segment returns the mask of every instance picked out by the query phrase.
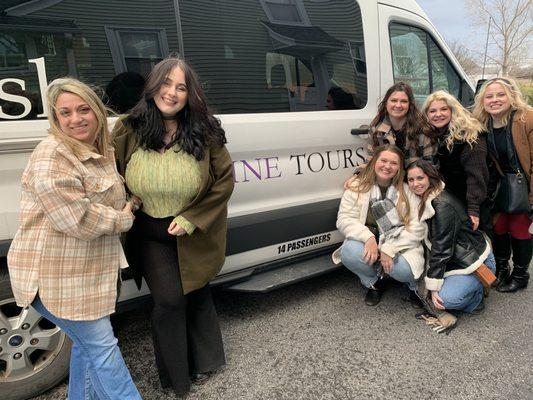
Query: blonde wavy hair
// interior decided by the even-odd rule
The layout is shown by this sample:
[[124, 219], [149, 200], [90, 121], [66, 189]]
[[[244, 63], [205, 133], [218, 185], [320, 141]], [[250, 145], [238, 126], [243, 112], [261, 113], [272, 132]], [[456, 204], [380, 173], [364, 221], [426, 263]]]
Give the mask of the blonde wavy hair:
[[506, 125], [512, 112], [516, 111], [520, 112], [520, 119], [525, 122], [525, 114], [533, 108], [527, 104], [516, 82], [512, 79], [499, 77], [488, 80], [483, 84], [475, 98], [475, 100], [472, 114], [478, 120], [482, 123], [484, 127], [488, 127], [488, 123], [490, 115], [484, 108], [483, 100], [489, 86], [496, 83], [500, 84], [510, 101], [511, 107], [502, 120], [502, 124]]
[[[107, 119], [108, 111], [103, 103], [94, 90], [86, 84], [73, 78], [62, 78], [56, 79], [50, 83], [47, 89], [47, 110], [48, 120], [50, 124], [49, 134], [52, 134], [68, 147], [78, 157], [87, 149], [93, 151], [95, 150], [106, 158], [110, 153], [110, 134]], [[58, 96], [63, 93], [71, 93], [76, 95], [83, 99], [95, 114], [97, 121], [97, 132], [96, 142], [94, 147], [73, 138], [64, 133], [61, 129], [56, 115], [57, 109], [56, 107]]]
[[398, 155], [399, 159], [399, 168], [396, 174], [392, 179], [391, 183], [397, 190], [399, 194], [399, 199], [396, 207], [401, 220], [406, 227], [408, 227], [410, 215], [410, 208], [404, 188], [403, 184], [405, 175], [404, 162], [404, 152], [395, 145], [387, 144], [377, 147], [373, 156], [369, 162], [361, 172], [356, 180], [351, 185], [348, 189], [359, 194], [368, 192], [375, 185], [377, 185], [377, 179], [375, 171], [375, 165], [381, 153], [388, 151]]
[[461, 105], [457, 99], [446, 91], [442, 90], [438, 90], [430, 94], [426, 99], [422, 107], [423, 113], [427, 116], [428, 110], [433, 102], [438, 101], [444, 101], [451, 110], [451, 119], [449, 125], [449, 134], [446, 140], [446, 145], [449, 151], [451, 150], [454, 142], [460, 141], [464, 141], [472, 147], [475, 142], [476, 144], [479, 135], [484, 129], [483, 125], [476, 119]]

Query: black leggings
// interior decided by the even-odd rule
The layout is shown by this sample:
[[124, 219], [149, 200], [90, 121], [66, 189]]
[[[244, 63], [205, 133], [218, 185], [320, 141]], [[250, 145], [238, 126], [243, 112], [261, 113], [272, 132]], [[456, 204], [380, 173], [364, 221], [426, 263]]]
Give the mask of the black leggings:
[[166, 232], [172, 218], [153, 218], [143, 213], [138, 213], [134, 224], [127, 237], [128, 255], [134, 258], [133, 263], [148, 284], [154, 301], [152, 316], [152, 332], [156, 361], [162, 386], [171, 386], [178, 395], [186, 394], [190, 387], [189, 374], [212, 371], [224, 365], [225, 361], [221, 332], [209, 285], [185, 295], [183, 293], [179, 269], [176, 238]]

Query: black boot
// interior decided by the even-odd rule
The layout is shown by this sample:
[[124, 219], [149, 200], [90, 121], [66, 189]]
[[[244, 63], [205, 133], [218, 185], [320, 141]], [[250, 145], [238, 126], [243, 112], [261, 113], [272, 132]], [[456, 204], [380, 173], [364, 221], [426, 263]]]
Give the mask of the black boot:
[[384, 290], [384, 284], [383, 279], [379, 279], [375, 284], [374, 282], [373, 288], [368, 288], [368, 290], [365, 296], [365, 304], [369, 306], [374, 306], [378, 304], [381, 300]]
[[509, 262], [511, 254], [511, 238], [509, 234], [505, 233], [506, 234], [498, 235], [494, 234], [492, 243], [493, 245], [493, 250], [496, 262], [496, 281], [491, 285], [495, 288], [507, 281], [510, 275]]
[[520, 289], [526, 289], [529, 281], [528, 265], [524, 266], [514, 265], [513, 270], [508, 282], [502, 284], [496, 289], [500, 292], [505, 292], [503, 293], [511, 292], [515, 292]]
[[533, 246], [531, 239], [520, 239], [512, 238], [511, 241], [513, 252], [513, 270], [511, 275], [507, 282], [501, 284], [497, 289], [499, 292], [514, 292], [520, 289], [526, 288], [529, 280], [529, 274], [527, 271], [532, 256]]
[[493, 288], [497, 288], [502, 284], [503, 284], [509, 279], [510, 275], [509, 263], [508, 259], [500, 259], [496, 258], [496, 281], [493, 282], [492, 286]]

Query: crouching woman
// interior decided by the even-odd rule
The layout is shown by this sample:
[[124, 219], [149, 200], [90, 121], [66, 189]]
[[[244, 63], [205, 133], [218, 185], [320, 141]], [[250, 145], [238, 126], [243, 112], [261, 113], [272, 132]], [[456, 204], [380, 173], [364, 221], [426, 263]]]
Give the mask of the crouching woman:
[[427, 227], [409, 210], [416, 210], [420, 202], [419, 198], [408, 190], [407, 186], [403, 181], [404, 173], [404, 153], [398, 147], [389, 144], [378, 147], [367, 166], [350, 185], [343, 195], [337, 217], [337, 228], [346, 238], [341, 248], [333, 254], [334, 262], [341, 262], [359, 277], [362, 284], [368, 289], [365, 299], [366, 305], [377, 305], [381, 299], [383, 288], [382, 279], [386, 274], [396, 280], [407, 284], [411, 290], [415, 289], [417, 280], [423, 272], [424, 258], [422, 243]]
[[427, 221], [428, 227], [428, 245], [430, 252], [425, 280], [426, 287], [431, 293], [431, 299], [435, 307], [440, 310], [458, 310], [470, 313], [481, 305], [483, 298], [483, 285], [474, 272], [484, 263], [493, 273], [495, 269], [495, 261], [490, 245], [485, 236], [480, 230], [474, 230], [472, 223], [462, 203], [446, 190], [437, 172], [431, 164], [422, 160], [417, 160], [409, 165], [407, 169], [407, 179], [410, 190], [422, 199], [417, 213], [422, 221]]

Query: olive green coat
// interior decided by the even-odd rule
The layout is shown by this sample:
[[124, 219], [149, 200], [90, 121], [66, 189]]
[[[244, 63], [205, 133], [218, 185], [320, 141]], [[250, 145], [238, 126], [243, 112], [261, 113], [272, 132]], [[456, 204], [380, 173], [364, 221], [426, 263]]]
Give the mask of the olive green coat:
[[[222, 267], [225, 259], [227, 223], [227, 204], [234, 187], [231, 158], [225, 146], [213, 146], [206, 148], [204, 158], [199, 163], [201, 178], [200, 190], [192, 202], [182, 209], [180, 214], [197, 227], [192, 234], [177, 237], [178, 256], [183, 293], [189, 293], [204, 286], [215, 277]], [[131, 129], [123, 124], [123, 119], [118, 119], [113, 132], [113, 143], [117, 160], [118, 171], [125, 177], [126, 166], [139, 144], [136, 136]], [[140, 286], [140, 276], [135, 276], [138, 286]], [[131, 265], [135, 273], [135, 265]]]

